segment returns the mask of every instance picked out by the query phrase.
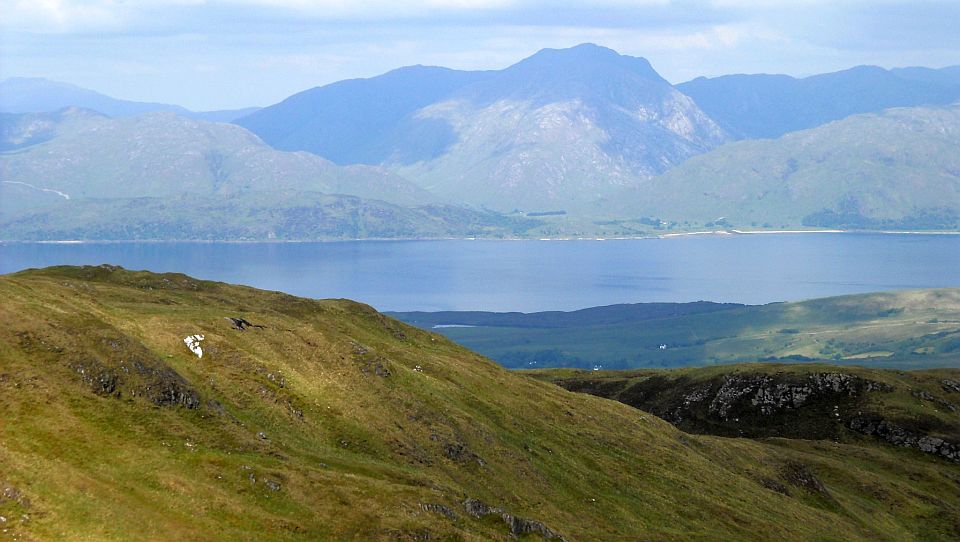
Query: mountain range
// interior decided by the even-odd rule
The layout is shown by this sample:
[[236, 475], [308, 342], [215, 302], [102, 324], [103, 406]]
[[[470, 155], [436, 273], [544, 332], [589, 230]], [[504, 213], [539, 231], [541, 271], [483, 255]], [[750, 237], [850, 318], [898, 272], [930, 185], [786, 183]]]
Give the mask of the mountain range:
[[877, 113], [856, 115], [811, 129], [789, 133], [777, 139], [734, 142], [690, 160], [641, 186], [628, 188], [609, 209], [614, 213], [662, 216], [666, 220], [690, 220], [700, 224], [715, 223], [723, 227], [756, 228], [810, 227], [839, 229], [960, 230], [960, 105], [932, 108], [896, 108]]
[[[586, 44], [564, 50], [547, 49], [501, 71], [466, 73], [424, 67], [398, 70], [370, 80], [346, 82], [309, 90], [236, 121], [271, 143], [290, 150], [308, 150], [343, 164], [358, 159], [391, 167], [439, 196], [502, 211], [523, 210], [588, 209], [601, 203], [604, 196], [619, 186], [635, 183], [727, 141], [727, 135], [692, 102], [657, 74], [645, 59], [620, 55], [609, 49]], [[358, 142], [339, 129], [343, 124], [371, 118], [384, 123], [379, 130], [362, 130]], [[376, 150], [360, 156], [354, 153], [373, 144]], [[368, 98], [382, 92], [391, 98], [384, 101]], [[405, 99], [410, 88], [417, 90], [416, 99]], [[347, 100], [338, 97], [352, 89]]]
[[700, 107], [735, 137], [744, 139], [775, 138], [793, 131], [811, 128], [856, 114], [874, 112], [889, 108], [928, 105], [947, 105], [960, 100], [960, 66], [939, 69], [919, 68], [903, 68], [887, 70], [874, 66], [860, 66], [847, 70], [797, 79], [786, 75], [732, 75], [713, 78], [702, 77], [677, 85], [678, 90], [693, 98]]
[[408, 181], [381, 168], [368, 166], [339, 166], [311, 153], [277, 151], [246, 130], [234, 125], [195, 120], [170, 113], [155, 113], [123, 118], [111, 118], [89, 110], [68, 109], [52, 114], [35, 114], [21, 117], [4, 128], [4, 143], [36, 139], [38, 133], [47, 133], [43, 141], [28, 145], [0, 157], [0, 172], [7, 183], [30, 183], [42, 178], [44, 189], [54, 189], [75, 198], [138, 197], [161, 197], [185, 194], [203, 195], [298, 190], [373, 197], [404, 204], [431, 202], [431, 195]]
[[[179, 231], [210, 238], [241, 230], [244, 238], [279, 232], [369, 231], [353, 223], [334, 228], [249, 228], [237, 216], [256, 216], [270, 224], [253, 194], [264, 194], [262, 201], [283, 201], [286, 210], [300, 192], [312, 203], [334, 195], [380, 202], [370, 206], [416, 221], [407, 210], [440, 204], [447, 218], [463, 217], [464, 225], [438, 230], [430, 218], [422, 227], [369, 228], [378, 232], [405, 231], [414, 236], [457, 236], [468, 230], [496, 236], [631, 236], [714, 228], [957, 229], [960, 212], [956, 99], [960, 98], [960, 68], [858, 68], [800, 79], [776, 75], [737, 75], [670, 85], [644, 58], [625, 56], [600, 46], [585, 44], [568, 49], [547, 49], [502, 70], [470, 72], [423, 66], [404, 67], [377, 77], [342, 81], [302, 92], [222, 125], [161, 104], [132, 104], [59, 83], [14, 79], [2, 83], [4, 108], [32, 113], [0, 113], [0, 224], [5, 237], [49, 238], [69, 232], [125, 231], [86, 224], [95, 215], [121, 220], [132, 207], [128, 198], [148, 198], [164, 226], [136, 231]], [[173, 227], [169, 221], [188, 194], [231, 199], [231, 203], [196, 202], [220, 217], [226, 229], [190, 224], [190, 215], [177, 218], [189, 227]], [[48, 110], [71, 101], [97, 107]], [[47, 222], [60, 224], [56, 232], [43, 231]], [[117, 202], [116, 212], [107, 212], [107, 199]], [[239, 204], [245, 213], [229, 212]]]
[[0, 82], [0, 113], [51, 113], [64, 108], [76, 107], [94, 110], [112, 117], [123, 117], [155, 112], [168, 112], [196, 119], [218, 122], [229, 122], [252, 113], [259, 108], [253, 107], [239, 109], [196, 112], [177, 105], [139, 102], [114, 98], [95, 91], [67, 83], [40, 78], [13, 77]]
[[113, 119], [91, 111], [72, 108], [52, 114], [40, 113], [9, 117], [2, 136], [6, 146], [20, 146], [0, 156], [0, 219], [7, 219], [0, 237], [28, 239], [332, 239], [366, 237], [464, 237], [482, 235], [516, 235], [515, 227], [530, 222], [438, 203], [432, 195], [383, 168], [368, 166], [339, 166], [307, 152], [286, 152], [273, 149], [239, 126], [195, 120], [165, 112]]

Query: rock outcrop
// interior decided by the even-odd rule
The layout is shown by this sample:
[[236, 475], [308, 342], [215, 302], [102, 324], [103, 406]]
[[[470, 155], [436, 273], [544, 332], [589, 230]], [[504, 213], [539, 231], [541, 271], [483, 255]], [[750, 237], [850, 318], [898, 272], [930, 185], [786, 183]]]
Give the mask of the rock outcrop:
[[912, 448], [923, 452], [940, 456], [950, 460], [960, 462], [960, 444], [952, 443], [941, 438], [920, 434], [903, 428], [886, 420], [857, 417], [848, 421], [848, 427], [854, 431], [879, 438], [897, 446]]
[[468, 514], [476, 518], [482, 518], [488, 516], [499, 516], [508, 527], [511, 535], [517, 537], [526, 534], [537, 534], [548, 540], [555, 540], [566, 542], [565, 538], [539, 521], [518, 517], [508, 513], [500, 508], [492, 507], [477, 499], [468, 498], [462, 503]]
[[[588, 378], [558, 382], [569, 389], [615, 399], [659, 416], [682, 429], [694, 433], [749, 437], [776, 437], [835, 440], [851, 433], [875, 437], [894, 445], [911, 448], [950, 460], [960, 461], [960, 445], [941, 434], [936, 434], [938, 429], [948, 429], [934, 418], [920, 416], [915, 419], [878, 411], [870, 399], [876, 394], [890, 394], [896, 390], [891, 385], [846, 372], [815, 372], [806, 374], [791, 372], [766, 373], [758, 372], [734, 372], [695, 382], [684, 376], [670, 379], [658, 374], [635, 382], [624, 380], [592, 380]], [[957, 412], [956, 405], [924, 389], [906, 389], [901, 395], [915, 398], [943, 412]], [[938, 383], [950, 394], [960, 389], [960, 382], [944, 378]]]

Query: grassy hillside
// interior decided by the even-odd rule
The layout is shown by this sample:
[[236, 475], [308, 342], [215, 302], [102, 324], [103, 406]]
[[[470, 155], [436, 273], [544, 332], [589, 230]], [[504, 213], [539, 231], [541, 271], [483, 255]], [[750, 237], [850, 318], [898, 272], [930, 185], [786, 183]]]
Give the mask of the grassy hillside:
[[[511, 529], [526, 539], [607, 540], [640, 539], [802, 540], [952, 539], [960, 535], [960, 472], [954, 464], [922, 453], [863, 442], [747, 441], [683, 434], [665, 422], [615, 402], [577, 394], [509, 372], [443, 338], [391, 320], [365, 306], [347, 301], [314, 301], [242, 287], [101, 266], [28, 271], [0, 278], [0, 483], [4, 534], [17, 539], [372, 540], [508, 540]], [[189, 351], [183, 338], [202, 333], [202, 358]], [[225, 317], [240, 317], [259, 326], [240, 331]]]
[[937, 108], [906, 108], [855, 116], [808, 130], [791, 133], [774, 140], [743, 141], [727, 145], [690, 160], [642, 186], [629, 189], [616, 201], [622, 202], [620, 214], [662, 217], [665, 221], [688, 221], [744, 229], [806, 226], [823, 228], [915, 230], [960, 230], [960, 106]]
[[478, 313], [395, 313], [396, 318], [428, 328], [445, 324], [471, 325], [476, 327], [439, 327], [436, 331], [509, 367], [599, 367], [612, 368], [689, 366], [762, 360], [793, 361], [820, 361], [896, 368], [955, 367], [960, 359], [960, 288], [855, 295], [759, 306], [738, 306], [682, 304], [666, 312], [654, 305], [627, 305], [593, 309], [615, 314], [621, 319], [597, 320], [591, 311], [566, 312], [561, 319], [554, 313], [533, 313], [520, 318], [513, 314]]

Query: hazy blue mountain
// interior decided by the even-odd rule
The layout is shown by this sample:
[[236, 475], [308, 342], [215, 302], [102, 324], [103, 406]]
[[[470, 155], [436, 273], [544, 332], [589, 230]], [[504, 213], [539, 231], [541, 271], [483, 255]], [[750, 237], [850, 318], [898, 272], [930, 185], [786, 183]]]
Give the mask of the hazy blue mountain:
[[76, 107], [93, 110], [112, 117], [127, 117], [153, 112], [171, 112], [187, 117], [218, 122], [230, 122], [241, 116], [252, 113], [256, 108], [202, 112], [194, 112], [176, 105], [128, 101], [115, 98], [71, 84], [40, 78], [10, 78], [0, 82], [0, 113], [31, 113], [54, 112], [67, 107]]
[[238, 121], [278, 148], [308, 150], [340, 163], [384, 164], [443, 198], [503, 211], [583, 210], [596, 208], [615, 188], [636, 183], [728, 140], [726, 134], [689, 99], [660, 77], [645, 59], [620, 55], [607, 48], [586, 44], [568, 49], [546, 49], [502, 71], [465, 72], [423, 67], [404, 68], [372, 79], [346, 81], [301, 93]]
[[83, 123], [97, 122], [109, 118], [102, 114], [91, 110], [75, 108], [66, 108], [52, 113], [27, 113], [23, 114], [5, 113], [0, 113], [0, 152], [14, 150], [44, 142], [54, 138], [63, 131], [68, 131]]
[[680, 91], [689, 96], [712, 118], [728, 131], [740, 138], [774, 138], [793, 131], [814, 127], [855, 114], [881, 111], [893, 107], [948, 104], [960, 99], [960, 67], [939, 69], [911, 68], [888, 70], [873, 66], [860, 66], [847, 70], [798, 79], [784, 75], [731, 75], [713, 78], [701, 77], [676, 86]]
[[[947, 229], [960, 227], [960, 162], [960, 107], [883, 108], [903, 103], [946, 103], [960, 97], [960, 67], [883, 69], [870, 66], [800, 79], [779, 75], [735, 76], [690, 81], [676, 88], [663, 79], [648, 62], [590, 43], [567, 49], [545, 49], [501, 71], [467, 72], [420, 66], [399, 69], [375, 78], [350, 80], [305, 91], [229, 124], [192, 119], [171, 112], [112, 117], [77, 107], [48, 113], [0, 114], [0, 214], [5, 218], [68, 201], [107, 198], [158, 198], [160, 215], [180, 206], [168, 200], [186, 194], [222, 197], [273, 192], [350, 195], [409, 208], [444, 202], [489, 212], [546, 217], [528, 235], [581, 235], [620, 222], [687, 228], [707, 226]], [[2, 85], [39, 85], [35, 96], [51, 107], [59, 95], [86, 96], [103, 112], [113, 98], [46, 81], [12, 79]], [[773, 137], [790, 130], [778, 139], [729, 143], [737, 137]], [[124, 107], [167, 106], [116, 101]], [[203, 115], [221, 119], [230, 112], [208, 112]], [[239, 198], [244, 206], [257, 198]], [[86, 231], [74, 222], [70, 231]], [[415, 231], [440, 232], [432, 226]]]
[[455, 93], [448, 99], [418, 111], [417, 117], [447, 123], [456, 135], [456, 141], [438, 158], [397, 167], [397, 171], [441, 196], [468, 198], [467, 202], [495, 209], [594, 211], [603, 205], [605, 197], [621, 187], [635, 184], [726, 141], [727, 135], [692, 102], [658, 75], [645, 59], [620, 55], [609, 49], [587, 43], [570, 49], [546, 50]]
[[[276, 148], [286, 150], [302, 150], [312, 152], [340, 164], [379, 164], [398, 154], [409, 160], [428, 158], [441, 151], [453, 135], [440, 126], [438, 136], [429, 122], [419, 123], [408, 118], [413, 112], [442, 98], [459, 88], [486, 77], [486, 72], [466, 72], [437, 67], [413, 66], [395, 70], [374, 78], [346, 80], [300, 92], [279, 103], [262, 109], [236, 121]], [[398, 132], [420, 136], [399, 140], [394, 136]]]
[[639, 187], [624, 191], [608, 209], [621, 215], [656, 216], [666, 220], [689, 221], [700, 224], [715, 222], [725, 227], [796, 227], [801, 225], [824, 228], [913, 230], [960, 229], [960, 105], [943, 107], [890, 109], [879, 113], [856, 115], [807, 130], [794, 132], [777, 139], [734, 142], [694, 158]]
[[458, 98], [467, 98], [480, 107], [502, 100], [529, 101], [536, 106], [578, 99], [597, 104], [608, 102], [623, 105], [641, 104], [665, 96], [664, 84], [668, 84], [652, 67], [646, 59], [620, 55], [614, 50], [593, 44], [586, 43], [567, 49], [545, 49], [501, 71], [490, 72], [489, 76], [458, 93]]
[[960, 85], [960, 65], [936, 69], [923, 67], [917, 67], [895, 68], [889, 71], [894, 74], [905, 79], [941, 85], [956, 86]]
[[540, 223], [533, 219], [505, 217], [495, 213], [436, 203], [436, 197], [382, 167], [361, 165], [339, 166], [312, 153], [277, 151], [240, 126], [189, 119], [168, 112], [114, 119], [90, 110], [71, 108], [54, 113], [7, 114], [0, 142], [9, 150], [0, 153], [0, 238], [23, 240], [78, 239], [104, 240], [143, 239], [299, 240], [320, 239], [517, 236]]
[[172, 197], [187, 194], [203, 196], [286, 190], [346, 194], [406, 205], [422, 204], [436, 201], [431, 194], [383, 168], [364, 166], [341, 167], [310, 153], [277, 151], [240, 126], [189, 119], [168, 112], [114, 119], [86, 110], [73, 108], [49, 114], [6, 115], [0, 145], [13, 150], [0, 154], [0, 213], [5, 215], [63, 200], [94, 198]]

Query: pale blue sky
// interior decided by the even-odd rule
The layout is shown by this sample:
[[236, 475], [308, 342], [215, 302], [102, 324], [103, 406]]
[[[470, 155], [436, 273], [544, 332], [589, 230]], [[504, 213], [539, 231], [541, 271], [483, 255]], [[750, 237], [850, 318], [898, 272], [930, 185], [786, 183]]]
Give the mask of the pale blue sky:
[[598, 0], [594, 2], [526, 0], [315, 0], [0, 0], [0, 77], [35, 76], [70, 82], [125, 99], [174, 103], [199, 110], [268, 105], [298, 91], [346, 78], [373, 76], [403, 65], [428, 64], [463, 69], [493, 69], [505, 67], [545, 47], [566, 47], [589, 41], [632, 55], [646, 57], [662, 75], [672, 82], [730, 73], [784, 73], [800, 75], [833, 71], [864, 63], [889, 67], [919, 65], [934, 67], [960, 64], [960, 0]]

